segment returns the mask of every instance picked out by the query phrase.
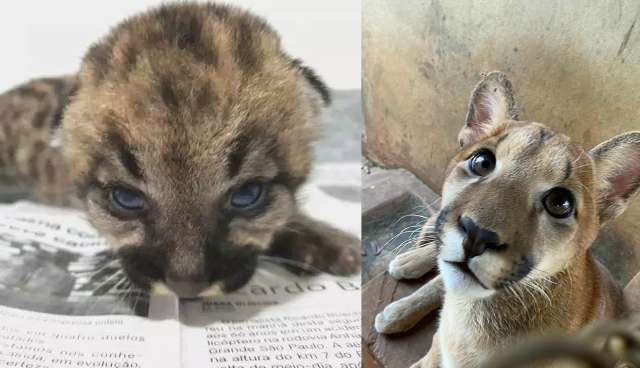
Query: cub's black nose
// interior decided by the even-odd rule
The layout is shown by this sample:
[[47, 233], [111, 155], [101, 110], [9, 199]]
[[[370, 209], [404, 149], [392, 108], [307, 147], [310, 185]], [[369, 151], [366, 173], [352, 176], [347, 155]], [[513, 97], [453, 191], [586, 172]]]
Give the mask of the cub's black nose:
[[463, 247], [465, 254], [465, 258], [467, 260], [482, 254], [488, 249], [498, 250], [503, 248], [505, 246], [500, 244], [500, 240], [498, 234], [493, 231], [478, 227], [471, 218], [465, 216], [460, 218], [459, 223], [465, 234], [465, 237], [463, 243]]
[[167, 287], [173, 291], [178, 297], [183, 298], [196, 298], [202, 292], [209, 287], [209, 283], [202, 281], [192, 282], [194, 281], [180, 281], [167, 278], [166, 283]]

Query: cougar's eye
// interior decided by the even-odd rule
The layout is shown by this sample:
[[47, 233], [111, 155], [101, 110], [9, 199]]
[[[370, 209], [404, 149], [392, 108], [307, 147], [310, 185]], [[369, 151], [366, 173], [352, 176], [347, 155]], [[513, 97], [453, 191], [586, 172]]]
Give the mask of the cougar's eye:
[[264, 185], [258, 182], [251, 182], [244, 185], [237, 189], [231, 194], [230, 201], [231, 206], [237, 208], [241, 209], [250, 207], [256, 204], [260, 199], [263, 193]]
[[122, 187], [115, 187], [110, 189], [110, 199], [114, 206], [120, 209], [128, 211], [137, 211], [142, 210], [145, 206], [146, 201], [143, 195], [133, 190]]
[[471, 172], [476, 175], [481, 176], [486, 176], [494, 170], [496, 164], [496, 160], [494, 154], [490, 151], [486, 149], [481, 149], [472, 155], [468, 161], [468, 167]]
[[547, 212], [552, 216], [556, 218], [566, 218], [574, 213], [575, 205], [575, 200], [573, 194], [567, 189], [557, 187], [550, 190], [543, 199], [543, 204]]

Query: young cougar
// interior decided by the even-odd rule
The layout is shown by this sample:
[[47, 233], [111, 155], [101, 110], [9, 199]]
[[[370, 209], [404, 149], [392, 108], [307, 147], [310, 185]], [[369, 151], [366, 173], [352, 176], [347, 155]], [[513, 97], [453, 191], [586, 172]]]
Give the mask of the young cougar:
[[491, 72], [478, 84], [472, 95], [466, 122], [459, 135], [461, 150], [450, 163], [442, 192], [442, 209], [423, 228], [421, 246], [392, 260], [389, 273], [396, 278], [418, 278], [437, 264], [440, 275], [411, 295], [387, 306], [376, 318], [375, 327], [380, 333], [392, 333], [406, 330], [443, 302], [438, 329], [430, 351], [415, 367], [475, 367], [529, 334], [573, 333], [595, 320], [613, 318], [621, 313], [621, 295], [607, 270], [592, 257], [590, 249], [601, 226], [621, 213], [640, 186], [640, 132], [631, 132], [617, 136], [586, 152], [564, 135], [556, 133], [539, 123], [519, 121], [510, 83], [501, 72]]
[[70, 204], [75, 197], [86, 209], [91, 221], [111, 243], [130, 279], [142, 289], [165, 285], [182, 298], [236, 290], [249, 280], [262, 253], [287, 258], [307, 269], [346, 274], [356, 272], [359, 266], [358, 239], [304, 215], [296, 202], [296, 192], [309, 174], [312, 160], [311, 144], [321, 109], [331, 101], [327, 88], [312, 70], [283, 52], [278, 35], [264, 20], [231, 6], [202, 3], [178, 3], [162, 6], [125, 20], [87, 51], [77, 75], [31, 81], [0, 96], [0, 170], [15, 172], [17, 177], [32, 185], [37, 198], [52, 204]]

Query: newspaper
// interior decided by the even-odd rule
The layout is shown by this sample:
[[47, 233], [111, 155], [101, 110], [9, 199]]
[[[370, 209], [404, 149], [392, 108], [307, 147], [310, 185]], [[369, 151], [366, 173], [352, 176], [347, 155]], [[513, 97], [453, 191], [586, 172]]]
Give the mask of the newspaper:
[[[85, 367], [108, 368], [149, 367], [300, 368], [360, 367], [360, 276], [340, 277], [331, 275], [297, 276], [275, 264], [264, 263], [246, 286], [234, 293], [211, 299], [180, 301], [171, 295], [150, 295], [133, 287], [119, 267], [117, 259], [109, 252], [107, 244], [89, 224], [84, 214], [78, 211], [43, 206], [27, 202], [0, 206], [0, 367], [42, 368], [47, 367]], [[304, 189], [302, 197], [309, 212], [359, 236], [359, 168], [356, 164], [319, 167], [312, 183]]]

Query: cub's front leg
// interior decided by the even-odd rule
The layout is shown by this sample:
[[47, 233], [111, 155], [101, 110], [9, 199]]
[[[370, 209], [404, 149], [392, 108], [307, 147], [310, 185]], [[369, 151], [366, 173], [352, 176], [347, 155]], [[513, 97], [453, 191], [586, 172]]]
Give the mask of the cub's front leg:
[[348, 275], [357, 272], [360, 268], [360, 242], [358, 238], [325, 223], [311, 218], [306, 215], [299, 213], [280, 231], [276, 235], [266, 256], [279, 258], [283, 264], [296, 273], [305, 272], [315, 273], [320, 272], [326, 272], [338, 275]]

